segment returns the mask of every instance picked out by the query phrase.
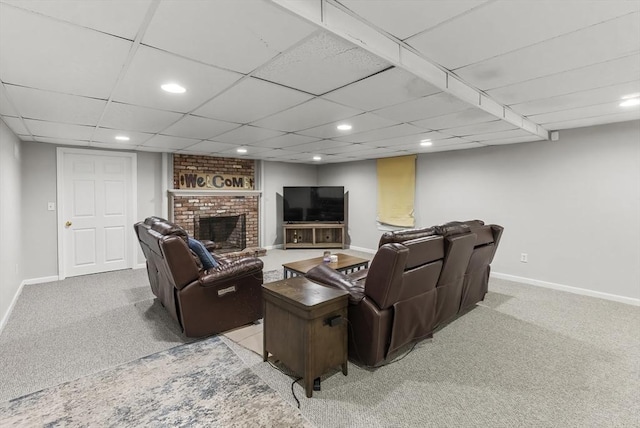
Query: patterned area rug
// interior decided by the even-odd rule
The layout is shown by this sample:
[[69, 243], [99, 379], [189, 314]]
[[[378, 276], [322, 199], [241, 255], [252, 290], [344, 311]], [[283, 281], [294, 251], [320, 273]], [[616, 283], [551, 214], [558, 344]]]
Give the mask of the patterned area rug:
[[219, 426], [308, 427], [312, 426], [305, 418], [248, 368], [218, 336], [180, 346], [97, 373], [0, 404], [0, 426]]
[[266, 283], [277, 281], [283, 279], [283, 270], [281, 269], [275, 269], [277, 270], [272, 270], [263, 272], [263, 282]]

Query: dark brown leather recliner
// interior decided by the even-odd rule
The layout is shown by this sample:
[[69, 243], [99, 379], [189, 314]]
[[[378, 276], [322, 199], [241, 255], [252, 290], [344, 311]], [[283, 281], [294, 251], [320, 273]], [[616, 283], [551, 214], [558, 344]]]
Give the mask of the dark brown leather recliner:
[[[369, 366], [379, 365], [393, 352], [405, 344], [431, 335], [434, 330], [477, 302], [483, 300], [488, 288], [490, 266], [503, 230], [502, 226], [486, 225], [478, 219], [464, 222], [452, 222], [433, 227], [387, 232], [381, 236], [379, 247], [369, 269], [347, 274], [338, 273], [324, 264], [307, 272], [307, 278], [324, 285], [343, 289], [350, 293], [349, 317], [352, 327], [349, 333], [349, 356]], [[427, 265], [440, 267], [423, 276], [414, 268]], [[400, 280], [390, 274], [401, 270]], [[405, 261], [401, 255], [408, 250], [409, 254]], [[379, 298], [381, 291], [384, 299]]]
[[366, 277], [359, 280], [336, 271], [323, 264], [312, 269], [306, 274], [307, 278], [321, 284], [345, 290], [350, 293], [348, 315], [350, 325], [349, 340], [349, 356], [369, 366], [379, 365], [393, 353], [408, 343], [431, 335], [436, 322], [437, 295], [436, 286], [443, 265], [444, 249], [444, 240], [442, 236], [429, 236], [399, 243], [388, 243], [381, 246], [371, 262]]
[[[262, 317], [262, 304], [263, 263], [260, 259], [252, 257], [231, 261], [213, 254], [219, 266], [207, 270], [203, 269], [199, 259], [189, 248], [187, 242], [187, 233], [179, 226], [157, 217], [149, 217], [143, 222], [136, 223], [134, 227], [147, 262], [147, 270], [152, 291], [175, 320], [179, 323], [187, 337], [202, 337], [225, 331], [257, 320]], [[205, 243], [209, 250], [213, 243]]]

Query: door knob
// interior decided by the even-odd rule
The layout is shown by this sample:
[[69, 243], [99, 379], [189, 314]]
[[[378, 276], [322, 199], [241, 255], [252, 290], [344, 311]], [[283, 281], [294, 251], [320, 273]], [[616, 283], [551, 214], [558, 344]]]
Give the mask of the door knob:
[[65, 224], [65, 228], [66, 226], [67, 228], [71, 226], [72, 224], [72, 222], [71, 221], [67, 221]]

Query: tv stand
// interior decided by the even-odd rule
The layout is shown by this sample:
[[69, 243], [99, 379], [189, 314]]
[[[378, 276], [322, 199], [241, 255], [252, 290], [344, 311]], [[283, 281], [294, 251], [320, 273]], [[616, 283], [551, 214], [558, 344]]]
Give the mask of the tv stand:
[[339, 248], [344, 249], [344, 231], [345, 227], [344, 223], [321, 223], [288, 223], [283, 226], [283, 247], [285, 250], [289, 248]]

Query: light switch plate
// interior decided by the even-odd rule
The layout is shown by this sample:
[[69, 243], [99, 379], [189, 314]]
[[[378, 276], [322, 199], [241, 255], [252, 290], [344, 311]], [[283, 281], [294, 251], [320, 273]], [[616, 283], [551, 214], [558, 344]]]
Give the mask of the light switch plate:
[[54, 211], [55, 209], [55, 202], [48, 202], [48, 210], [50, 211]]

